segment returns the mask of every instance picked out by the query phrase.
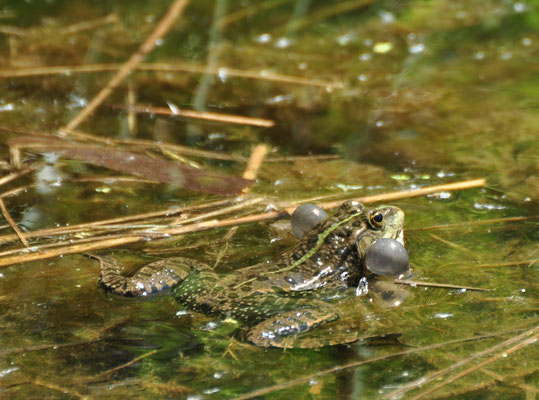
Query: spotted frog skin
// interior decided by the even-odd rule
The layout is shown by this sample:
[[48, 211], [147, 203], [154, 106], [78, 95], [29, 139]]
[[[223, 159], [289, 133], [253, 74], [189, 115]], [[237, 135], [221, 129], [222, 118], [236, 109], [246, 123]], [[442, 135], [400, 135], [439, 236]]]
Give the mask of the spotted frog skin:
[[[356, 296], [356, 287], [366, 280], [368, 273], [363, 266], [366, 251], [376, 239], [384, 237], [402, 240], [404, 213], [396, 207], [382, 206], [366, 209], [358, 202], [347, 202], [338, 208], [335, 214], [320, 222], [300, 240], [298, 244], [272, 260], [237, 270], [226, 276], [218, 275], [207, 265], [198, 261], [181, 257], [168, 258], [146, 265], [130, 278], [120, 275], [122, 269], [112, 257], [96, 257], [101, 263], [101, 283], [108, 291], [120, 295], [141, 297], [170, 289], [177, 301], [186, 307], [206, 314], [233, 318], [244, 322], [248, 328], [245, 335], [247, 340], [259, 346], [296, 347], [297, 338], [316, 327], [341, 318], [339, 300]], [[339, 335], [338, 344], [352, 341], [354, 336]], [[322, 343], [311, 342], [307, 347], [314, 347], [337, 343], [331, 341]]]

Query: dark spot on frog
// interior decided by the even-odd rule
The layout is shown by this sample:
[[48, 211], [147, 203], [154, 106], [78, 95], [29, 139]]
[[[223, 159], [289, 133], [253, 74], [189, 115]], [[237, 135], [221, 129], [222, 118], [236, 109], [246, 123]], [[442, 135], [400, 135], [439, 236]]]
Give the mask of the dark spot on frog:
[[393, 299], [394, 297], [394, 293], [391, 291], [383, 291], [381, 294], [382, 299], [387, 301]]
[[348, 247], [344, 246], [337, 249], [336, 253], [338, 257], [342, 258], [346, 258], [350, 251]]

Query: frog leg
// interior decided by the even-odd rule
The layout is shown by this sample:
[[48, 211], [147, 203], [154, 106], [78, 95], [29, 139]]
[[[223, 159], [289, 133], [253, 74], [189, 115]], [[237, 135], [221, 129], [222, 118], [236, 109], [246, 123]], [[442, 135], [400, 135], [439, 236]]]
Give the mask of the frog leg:
[[309, 301], [305, 300], [304, 308], [302, 308], [303, 301], [297, 302], [297, 310], [281, 313], [264, 320], [251, 328], [247, 333], [247, 339], [258, 346], [265, 347], [293, 347], [296, 336], [311, 330], [316, 327], [339, 318], [339, 314], [330, 309], [329, 305], [321, 301]]
[[146, 296], [162, 292], [176, 285], [184, 280], [194, 270], [201, 272], [203, 271], [205, 275], [213, 276], [215, 275], [209, 266], [203, 263], [183, 257], [177, 257], [161, 260], [148, 264], [135, 273], [132, 277], [126, 277], [121, 274], [122, 268], [115, 258], [108, 256], [97, 256], [92, 254], [91, 257], [95, 258], [99, 261], [101, 266], [100, 283], [105, 289], [115, 294], [130, 297], [139, 297]]

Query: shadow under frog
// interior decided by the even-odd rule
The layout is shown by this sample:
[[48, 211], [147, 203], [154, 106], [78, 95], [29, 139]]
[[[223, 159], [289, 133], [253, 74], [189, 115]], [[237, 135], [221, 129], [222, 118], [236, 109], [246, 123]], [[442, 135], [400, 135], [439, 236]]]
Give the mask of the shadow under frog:
[[[346, 202], [331, 216], [310, 223], [309, 229], [305, 229], [298, 244], [271, 260], [238, 270], [225, 276], [218, 275], [208, 265], [189, 258], [177, 257], [160, 260], [144, 266], [132, 277], [121, 276], [122, 267], [110, 256], [92, 256], [100, 261], [101, 267], [100, 283], [108, 291], [121, 296], [142, 297], [169, 290], [177, 301], [188, 308], [206, 314], [233, 318], [242, 322], [248, 327], [244, 338], [256, 345], [266, 347], [318, 347], [352, 342], [362, 338], [364, 321], [347, 321], [345, 304], [352, 303], [361, 308], [360, 302], [366, 300], [359, 297], [369, 293], [384, 301], [395, 296], [394, 287], [375, 279], [375, 275], [366, 267], [366, 255], [376, 242], [383, 238], [402, 243], [404, 214], [400, 209], [390, 206], [380, 206], [367, 209], [358, 202]], [[329, 334], [322, 338], [315, 335], [313, 328], [330, 323], [332, 327]], [[407, 256], [396, 267], [397, 275], [408, 268]], [[384, 249], [370, 252], [382, 257], [382, 264], [385, 254]]]

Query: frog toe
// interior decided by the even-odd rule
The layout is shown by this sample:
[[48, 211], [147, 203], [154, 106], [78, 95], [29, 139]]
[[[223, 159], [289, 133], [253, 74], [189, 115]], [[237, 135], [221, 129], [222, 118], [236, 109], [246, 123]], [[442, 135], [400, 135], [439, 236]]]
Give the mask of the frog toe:
[[337, 314], [333, 312], [325, 310], [302, 309], [302, 310], [287, 312], [265, 320], [254, 326], [247, 332], [247, 340], [258, 346], [265, 347], [294, 347], [295, 339], [300, 335], [318, 326], [338, 318]]

